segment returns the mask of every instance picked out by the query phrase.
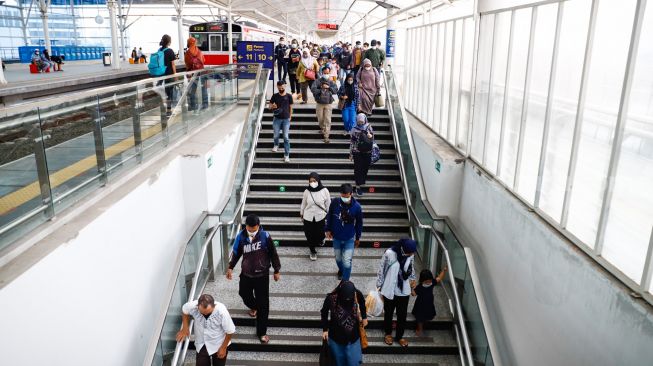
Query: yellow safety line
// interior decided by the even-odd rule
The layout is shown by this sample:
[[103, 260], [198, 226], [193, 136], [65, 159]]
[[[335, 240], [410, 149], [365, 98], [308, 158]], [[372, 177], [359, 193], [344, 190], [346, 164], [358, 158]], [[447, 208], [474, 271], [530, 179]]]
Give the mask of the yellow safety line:
[[[0, 198], [0, 215], [4, 215], [23, 204], [41, 195], [38, 180], [30, 184], [23, 187]], [[87, 171], [97, 165], [96, 155], [92, 155], [85, 158], [50, 175], [50, 180], [51, 188], [55, 188], [61, 185], [67, 181]], [[105, 154], [107, 160], [112, 157], [121, 153], [134, 146], [134, 138], [130, 137], [112, 145], [105, 149]], [[150, 127], [142, 131], [142, 139], [143, 141], [160, 132], [162, 127], [158, 124]], [[176, 121], [169, 124], [173, 125]]]

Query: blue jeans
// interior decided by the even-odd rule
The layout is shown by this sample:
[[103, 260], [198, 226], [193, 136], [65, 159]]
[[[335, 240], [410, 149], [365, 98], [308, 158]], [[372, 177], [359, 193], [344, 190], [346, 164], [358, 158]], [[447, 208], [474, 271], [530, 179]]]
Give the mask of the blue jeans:
[[356, 107], [357, 107], [355, 103], [351, 103], [350, 105], [345, 107], [342, 111], [342, 116], [344, 127], [344, 129], [348, 132], [355, 126], [356, 122]]
[[201, 99], [202, 103], [201, 108], [204, 109], [208, 108], [208, 97], [207, 82], [203, 76], [199, 76], [189, 85], [189, 110], [193, 111], [199, 109], [197, 104], [197, 91], [198, 83], [201, 90]]
[[346, 345], [340, 344], [330, 339], [329, 338], [328, 343], [329, 347], [336, 366], [357, 366], [362, 363], [362, 352], [360, 343], [360, 339], [353, 343]]
[[289, 134], [290, 120], [288, 119], [281, 119], [275, 117], [273, 120], [273, 130], [274, 146], [279, 146], [279, 138], [280, 130], [283, 129], [284, 147], [284, 154], [286, 157], [289, 156], [290, 150]]
[[352, 262], [354, 250], [354, 243], [355, 239], [353, 238], [346, 240], [340, 240], [333, 237], [333, 245], [336, 262], [339, 269], [342, 273], [342, 280], [349, 280], [351, 275], [352, 267]]

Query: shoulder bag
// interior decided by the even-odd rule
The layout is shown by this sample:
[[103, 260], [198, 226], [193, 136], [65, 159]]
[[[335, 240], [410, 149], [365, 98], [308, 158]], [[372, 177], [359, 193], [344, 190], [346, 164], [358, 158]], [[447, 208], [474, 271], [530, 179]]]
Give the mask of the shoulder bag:
[[309, 69], [307, 68], [304, 73], [304, 77], [308, 80], [316, 80], [316, 74], [314, 70], [313, 69]]
[[368, 341], [366, 331], [362, 323], [362, 316], [360, 311], [360, 307], [358, 301], [358, 294], [359, 293], [355, 292], [355, 300], [357, 312], [357, 314], [359, 322], [359, 327], [360, 339], [361, 349], [365, 350], [368, 346]]
[[328, 214], [328, 212], [325, 208], [318, 204], [317, 203], [314, 198], [312, 194], [313, 193], [309, 191], [309, 193], [315, 205], [319, 207], [321, 209], [326, 213]]

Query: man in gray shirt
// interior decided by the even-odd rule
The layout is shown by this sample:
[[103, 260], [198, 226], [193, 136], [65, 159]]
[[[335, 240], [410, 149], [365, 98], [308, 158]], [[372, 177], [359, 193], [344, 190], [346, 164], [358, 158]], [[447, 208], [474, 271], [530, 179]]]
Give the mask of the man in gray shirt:
[[230, 344], [232, 335], [235, 333], [235, 326], [224, 304], [215, 301], [211, 295], [203, 294], [197, 300], [188, 302], [182, 306], [182, 328], [177, 334], [176, 338], [178, 342], [182, 341], [185, 337], [189, 336], [189, 320], [192, 315], [194, 320], [195, 334], [196, 362], [196, 366], [222, 366], [226, 364], [227, 354], [227, 348]]

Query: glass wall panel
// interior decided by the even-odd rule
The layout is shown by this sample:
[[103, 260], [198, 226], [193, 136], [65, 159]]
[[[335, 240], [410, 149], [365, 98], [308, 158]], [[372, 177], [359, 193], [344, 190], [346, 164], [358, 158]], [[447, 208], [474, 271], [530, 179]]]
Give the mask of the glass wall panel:
[[580, 141], [569, 211], [569, 216], [567, 228], [586, 244], [594, 246], [602, 203], [610, 154], [620, 99], [636, 1], [600, 1], [599, 5], [591, 59]]
[[615, 176], [615, 182], [605, 234], [602, 255], [632, 279], [639, 283], [642, 276], [642, 272], [653, 225], [653, 195], [650, 190], [653, 185], [653, 7], [649, 2], [644, 18], [634, 72], [630, 100], [618, 165]]
[[487, 129], [486, 133], [485, 158], [484, 164], [490, 172], [496, 173], [498, 159], [501, 125], [504, 100], [505, 80], [508, 58], [510, 35], [511, 12], [503, 12], [496, 16], [494, 31], [494, 45], [491, 76], [491, 86], [488, 104]]
[[492, 53], [493, 31], [495, 14], [481, 16], [479, 47], [478, 54], [474, 116], [474, 120], [472, 130], [471, 155], [478, 161], [482, 161], [484, 140], [488, 107], [489, 83]]
[[451, 59], [453, 40], [453, 22], [448, 22], [444, 24], [445, 35], [444, 33], [444, 47], [442, 69], [442, 78], [440, 81], [442, 93], [441, 114], [441, 136], [446, 139], [448, 139], [449, 133], [449, 94], [450, 88], [451, 66]]
[[467, 18], [464, 22], [464, 34], [463, 47], [462, 77], [460, 98], [458, 140], [457, 147], [464, 151], [468, 150], [467, 142], [468, 140], [468, 131], [471, 125], [471, 102], [473, 74], [474, 40], [474, 23], [472, 18]]
[[536, 19], [533, 42], [532, 59], [532, 67], [530, 71], [530, 88], [528, 92], [527, 117], [524, 125], [523, 144], [522, 154], [517, 187], [517, 192], [530, 203], [533, 203], [535, 193], [542, 141], [551, 65], [557, 15], [558, 4], [549, 4], [537, 8]]
[[450, 118], [452, 129], [449, 140], [452, 144], [456, 145], [457, 135], [459, 130], [458, 123], [459, 99], [461, 76], [460, 63], [461, 65], [461, 56], [463, 51], [462, 46], [462, 40], [463, 20], [459, 20], [455, 22], [455, 34], [453, 52], [451, 93], [450, 114]]
[[[434, 65], [428, 62], [428, 71], [428, 79], [429, 83], [428, 90], [424, 92], [428, 93], [428, 102], [426, 106], [426, 118], [424, 121], [433, 129], [434, 112], [431, 106], [431, 102], [434, 96], [434, 91], [437, 81], [435, 78], [435, 69]], [[428, 60], [433, 60], [435, 55], [435, 47], [432, 41], [428, 43], [427, 48], [423, 50], [424, 54], [428, 56]], [[428, 32], [430, 40], [433, 40], [435, 34], [434, 30], [438, 26], [428, 26]]]
[[524, 87], [525, 81], [529, 42], [529, 31], [531, 26], [532, 8], [525, 8], [515, 11], [514, 20], [515, 23], [512, 38], [511, 65], [508, 83], [508, 99], [506, 107], [502, 153], [498, 174], [500, 179], [509, 187], [513, 187], [515, 170], [517, 159], [518, 142], [520, 130], [520, 125], [523, 103]]
[[431, 101], [435, 107], [434, 129], [442, 136], [442, 126], [443, 122], [441, 117], [442, 103], [442, 86], [443, 70], [442, 66], [444, 61], [445, 37], [445, 24], [438, 24], [437, 49], [436, 66], [435, 64], [436, 72], [435, 99]]
[[558, 222], [560, 221], [568, 172], [577, 107], [591, 6], [591, 0], [575, 0], [562, 3], [564, 7], [560, 33], [558, 57], [556, 67], [556, 77], [554, 81], [553, 94], [550, 99], [551, 107], [550, 125], [539, 206], [544, 212]]

